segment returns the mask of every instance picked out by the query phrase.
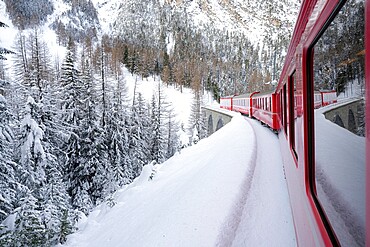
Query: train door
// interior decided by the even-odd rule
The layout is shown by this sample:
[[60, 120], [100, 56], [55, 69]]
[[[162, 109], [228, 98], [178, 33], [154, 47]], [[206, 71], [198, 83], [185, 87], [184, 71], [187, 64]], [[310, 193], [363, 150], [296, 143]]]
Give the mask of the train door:
[[[369, 116], [366, 116], [365, 104], [369, 105], [369, 99], [365, 94], [365, 86], [369, 86], [369, 73], [366, 83], [365, 72], [365, 0], [350, 0], [340, 2], [330, 17], [309, 48], [308, 55], [309, 63], [312, 68], [308, 78], [309, 120], [308, 136], [309, 140], [309, 152], [312, 157], [309, 168], [310, 173], [311, 189], [316, 205], [333, 245], [352, 246], [365, 246], [366, 230], [366, 191], [366, 144], [369, 140], [368, 132], [366, 137], [366, 130], [369, 130]], [[314, 90], [335, 90], [343, 103], [330, 108], [326, 107], [314, 110]], [[351, 126], [356, 126], [354, 131], [349, 130], [349, 121], [352, 121]], [[357, 112], [355, 117], [347, 117], [351, 113]], [[343, 127], [336, 124], [341, 120]], [[369, 39], [366, 46], [369, 47]]]

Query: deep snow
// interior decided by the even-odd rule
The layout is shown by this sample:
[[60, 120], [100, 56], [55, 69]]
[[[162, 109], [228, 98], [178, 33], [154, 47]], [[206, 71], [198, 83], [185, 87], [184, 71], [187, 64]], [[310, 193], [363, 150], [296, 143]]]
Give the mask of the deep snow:
[[[162, 164], [146, 166], [141, 176], [131, 184], [118, 191], [114, 197], [117, 204], [111, 208], [104, 204], [96, 208], [87, 219], [81, 220], [78, 232], [68, 237], [67, 246], [229, 246], [296, 246], [296, 240], [281, 156], [277, 136], [258, 122], [231, 112], [234, 116], [231, 122], [209, 137], [200, 141], [197, 145], [188, 148]], [[321, 133], [324, 146], [335, 145], [330, 140], [340, 143], [345, 142], [362, 153], [363, 138], [356, 136], [325, 119], [322, 113], [334, 106], [329, 106], [316, 111], [316, 127], [323, 129], [325, 133]], [[348, 200], [356, 201], [354, 211], [363, 219], [364, 209], [363, 176], [357, 175], [356, 185], [360, 186], [357, 193], [347, 193]], [[344, 165], [348, 151], [336, 155], [335, 160], [342, 160]], [[322, 159], [333, 159], [333, 155], [328, 150], [321, 154]], [[333, 185], [340, 188], [346, 178], [332, 181]], [[333, 130], [337, 132], [335, 138], [330, 137]], [[327, 198], [332, 203], [336, 203], [336, 198]], [[360, 220], [358, 224], [365, 224]], [[358, 174], [364, 174], [361, 170]]]
[[344, 104], [354, 101], [342, 98], [338, 103], [324, 107], [315, 111], [315, 122], [316, 132], [315, 136], [316, 142], [316, 185], [320, 201], [324, 206], [329, 219], [336, 222], [333, 226], [343, 246], [361, 246], [365, 243], [366, 227], [365, 216], [366, 196], [365, 185], [366, 163], [365, 138], [358, 136], [326, 119], [323, 113]]
[[140, 177], [131, 184], [118, 191], [114, 197], [117, 204], [111, 208], [104, 204], [96, 208], [87, 219], [81, 220], [78, 232], [68, 237], [67, 246], [211, 246], [240, 245], [255, 246], [268, 245], [295, 246], [295, 238], [280, 154], [276, 136], [252, 120], [236, 115], [231, 122], [208, 138], [202, 140], [196, 145], [183, 150], [177, 155], [160, 165], [154, 166], [156, 171], [152, 180], [148, 179], [151, 174], [151, 167], [147, 166]]

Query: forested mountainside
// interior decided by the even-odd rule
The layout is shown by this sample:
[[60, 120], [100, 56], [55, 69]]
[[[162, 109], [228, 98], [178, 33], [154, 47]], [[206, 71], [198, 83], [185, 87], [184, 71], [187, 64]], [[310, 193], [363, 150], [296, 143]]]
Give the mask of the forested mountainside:
[[[83, 214], [87, 215], [94, 206], [104, 201], [112, 207], [115, 203], [111, 194], [119, 187], [132, 182], [141, 172], [143, 166], [153, 161], [160, 163], [172, 156], [181, 148], [178, 136], [179, 125], [166, 101], [160, 83], [150, 102], [146, 102], [139, 92], [128, 102], [125, 76], [129, 73], [138, 75], [142, 78], [159, 76], [166, 83], [181, 90], [185, 87], [191, 87], [195, 94], [190, 129], [194, 129], [194, 143], [205, 135], [201, 111], [202, 91], [207, 90], [212, 91], [216, 100], [221, 95], [268, 89], [271, 81], [277, 78], [289, 40], [298, 6], [294, 3], [283, 1], [205, 1], [105, 0], [0, 0], [0, 35], [6, 29], [13, 29], [16, 34], [12, 45], [0, 44], [0, 246], [50, 246], [65, 242], [66, 236], [76, 230], [76, 222]], [[58, 47], [48, 45], [49, 39], [55, 39]], [[59, 53], [60, 48], [65, 55]]]
[[182, 1], [159, 1], [151, 0], [139, 1], [129, 0], [121, 4], [113, 30], [126, 44], [129, 56], [138, 57], [146, 64], [151, 66], [145, 66], [151, 73], [158, 67], [164, 81], [181, 86], [191, 86], [196, 89], [203, 87], [214, 92], [216, 99], [220, 95], [239, 93], [255, 90], [264, 90], [269, 89], [267, 83], [277, 79], [290, 38], [299, 7], [297, 2], [291, 1], [218, 1], [214, 0]]
[[13, 24], [21, 30], [38, 27], [42, 25], [46, 24], [53, 28], [58, 35], [59, 41], [63, 46], [67, 46], [68, 38], [72, 37], [74, 41], [81, 42], [88, 38], [96, 38], [100, 27], [97, 11], [91, 0], [33, 0], [29, 1], [25, 0], [5, 0], [6, 9], [11, 19]]

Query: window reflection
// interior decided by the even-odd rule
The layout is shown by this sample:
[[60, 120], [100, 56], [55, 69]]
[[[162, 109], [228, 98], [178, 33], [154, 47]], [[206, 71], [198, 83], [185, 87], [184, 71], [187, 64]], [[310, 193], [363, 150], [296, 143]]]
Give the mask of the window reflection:
[[[365, 68], [364, 53], [364, 1], [350, 0], [344, 6], [314, 46], [314, 85], [315, 109], [315, 169], [316, 191], [318, 199], [342, 246], [365, 246], [365, 141], [364, 134], [365, 118], [364, 103], [365, 83], [364, 72]], [[334, 103], [332, 96], [335, 94], [329, 94], [335, 90], [338, 101]], [[317, 106], [320, 91], [322, 103], [321, 108]], [[331, 99], [329, 105], [325, 106], [324, 97]]]

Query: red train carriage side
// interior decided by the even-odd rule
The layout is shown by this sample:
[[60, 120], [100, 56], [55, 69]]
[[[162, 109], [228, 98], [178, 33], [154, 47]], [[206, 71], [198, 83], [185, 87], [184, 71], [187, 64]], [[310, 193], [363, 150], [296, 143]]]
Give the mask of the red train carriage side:
[[325, 91], [320, 91], [321, 96], [322, 100], [322, 106], [326, 106], [330, 104], [337, 103], [337, 94], [335, 90], [329, 90]]
[[244, 94], [236, 96], [232, 98], [233, 110], [249, 116], [250, 112], [250, 102], [251, 96], [250, 98], [250, 93], [246, 93], [248, 94]]
[[248, 93], [236, 96], [232, 99], [233, 110], [241, 113], [246, 115], [250, 117], [251, 115], [252, 98], [254, 95], [260, 93], [258, 92], [254, 92], [252, 93]]
[[314, 108], [316, 109], [322, 107], [322, 95], [319, 91], [315, 91], [314, 94]]
[[[297, 243], [301, 246], [361, 246], [370, 245], [370, 199], [365, 197], [370, 188], [370, 136], [370, 113], [370, 100], [370, 55], [364, 51], [370, 47], [370, 0], [327, 1], [323, 0], [305, 0], [302, 5], [277, 88], [280, 132], [279, 137], [289, 192], [297, 239]], [[353, 133], [325, 119], [325, 109], [315, 110], [318, 106], [315, 92], [335, 88], [340, 91], [351, 83], [362, 83], [366, 90], [361, 104], [344, 115], [353, 115], [353, 111], [359, 111], [357, 132]], [[325, 104], [334, 99], [326, 99], [320, 103]], [[333, 92], [322, 94], [333, 96]], [[361, 109], [361, 105], [367, 106]]]
[[234, 97], [232, 94], [231, 96], [227, 96], [223, 97], [220, 98], [220, 107], [224, 109], [231, 110], [231, 111], [233, 110], [232, 99]]
[[277, 94], [273, 92], [269, 92], [267, 93], [260, 93], [255, 95], [252, 100], [251, 115], [253, 117], [257, 119], [267, 125], [274, 130], [278, 130], [279, 126], [278, 122], [277, 101]]

